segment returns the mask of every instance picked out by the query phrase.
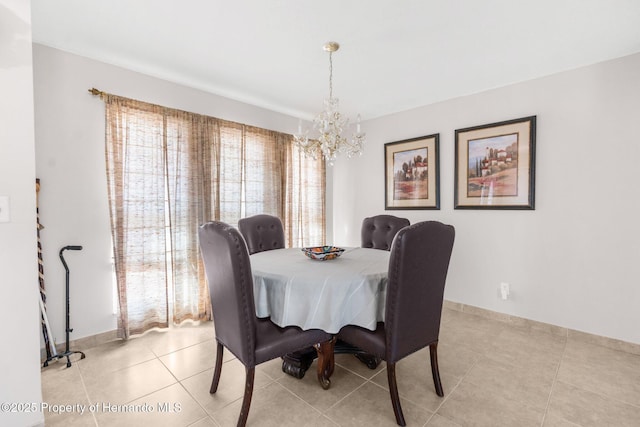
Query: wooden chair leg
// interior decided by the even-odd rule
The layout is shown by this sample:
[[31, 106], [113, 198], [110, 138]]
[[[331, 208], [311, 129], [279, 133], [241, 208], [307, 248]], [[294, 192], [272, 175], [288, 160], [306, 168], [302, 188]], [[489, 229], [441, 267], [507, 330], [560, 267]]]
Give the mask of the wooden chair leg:
[[443, 397], [444, 394], [439, 373], [437, 354], [437, 342], [430, 344], [429, 348], [430, 350], [430, 356], [432, 375], [436, 392], [438, 396]]
[[217, 391], [217, 390], [221, 373], [222, 364], [223, 362], [223, 358], [224, 346], [218, 342], [217, 345], [216, 363], [215, 365], [214, 374], [210, 390], [211, 395]]
[[246, 367], [246, 371], [245, 390], [243, 399], [242, 406], [237, 425], [237, 427], [245, 427], [251, 403], [253, 388], [254, 385], [255, 367]]
[[400, 402], [399, 394], [398, 394], [396, 377], [395, 370], [395, 363], [391, 363], [387, 362], [386, 366], [387, 370], [388, 381], [392, 404], [397, 424], [401, 426], [406, 426]]

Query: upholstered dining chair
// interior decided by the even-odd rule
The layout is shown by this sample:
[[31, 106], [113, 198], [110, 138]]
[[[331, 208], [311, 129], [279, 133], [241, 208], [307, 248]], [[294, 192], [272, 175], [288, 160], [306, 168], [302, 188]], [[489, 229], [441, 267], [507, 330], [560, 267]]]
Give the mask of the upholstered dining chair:
[[246, 373], [243, 402], [237, 425], [243, 427], [246, 423], [251, 403], [256, 365], [298, 350], [331, 340], [332, 336], [320, 330], [315, 329], [304, 331], [296, 327], [280, 328], [269, 320], [256, 317], [253, 289], [253, 281], [249, 256], [245, 242], [238, 230], [222, 222], [209, 222], [199, 227], [199, 242], [209, 290], [216, 334], [217, 350], [214, 373], [210, 391], [213, 395], [217, 390], [222, 370], [223, 354], [225, 346], [245, 367]]
[[278, 217], [264, 214], [260, 214], [238, 220], [238, 227], [246, 242], [250, 254], [275, 249], [280, 249], [285, 247], [285, 237], [282, 222]]
[[437, 396], [444, 396], [438, 368], [437, 349], [445, 283], [454, 241], [455, 231], [453, 226], [434, 221], [420, 222], [400, 230], [393, 240], [389, 262], [387, 290], [384, 322], [379, 322], [375, 331], [351, 325], [343, 327], [339, 332], [338, 338], [386, 361], [387, 374], [392, 404], [397, 423], [402, 426], [406, 425], [400, 402], [396, 380], [395, 367], [397, 362], [407, 356], [429, 345], [432, 376]]
[[362, 223], [361, 234], [361, 247], [368, 248], [380, 249], [389, 251], [391, 248], [391, 244], [397, 232], [410, 224], [409, 220], [391, 215], [379, 215], [365, 218]]

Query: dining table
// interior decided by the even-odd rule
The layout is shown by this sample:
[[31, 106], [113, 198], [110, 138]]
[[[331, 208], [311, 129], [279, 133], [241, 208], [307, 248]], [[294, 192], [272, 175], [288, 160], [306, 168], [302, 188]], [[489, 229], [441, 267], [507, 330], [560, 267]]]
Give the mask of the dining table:
[[252, 254], [250, 260], [253, 278], [256, 315], [260, 318], [268, 318], [280, 327], [296, 326], [304, 330], [319, 329], [334, 335], [332, 341], [317, 344], [314, 350], [287, 355], [283, 360], [283, 371], [299, 378], [303, 377], [317, 352], [325, 356], [318, 359], [326, 362], [318, 365], [318, 379], [323, 388], [329, 388], [334, 366], [334, 354], [344, 352], [353, 353], [371, 368], [377, 366], [379, 359], [343, 343], [336, 344], [335, 336], [344, 325], [355, 325], [374, 331], [378, 322], [384, 321], [384, 313], [388, 273], [389, 251], [356, 247], [346, 247], [339, 257], [328, 260], [313, 259], [305, 255], [304, 248], [290, 248], [269, 250]]

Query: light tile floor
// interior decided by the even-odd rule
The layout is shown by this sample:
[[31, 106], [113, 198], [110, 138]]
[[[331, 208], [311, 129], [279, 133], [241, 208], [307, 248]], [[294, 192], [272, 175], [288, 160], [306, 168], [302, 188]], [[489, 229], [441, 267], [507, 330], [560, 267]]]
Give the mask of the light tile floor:
[[[428, 350], [421, 351], [397, 363], [397, 377], [405, 418], [409, 426], [449, 427], [462, 426], [542, 426], [546, 427], [593, 426], [640, 426], [640, 356], [528, 329], [445, 308], [440, 333], [439, 359], [445, 397], [441, 399], [435, 394], [429, 366]], [[210, 322], [204, 325], [176, 327], [164, 332], [151, 332], [127, 342], [115, 341], [86, 351], [86, 359], [73, 361], [71, 369], [62, 360], [42, 369], [43, 400], [50, 406], [45, 413], [46, 426], [236, 426], [243, 392], [244, 367], [226, 351], [219, 390], [215, 395], [208, 394], [215, 358], [214, 329]], [[336, 366], [330, 390], [322, 390], [315, 377], [315, 362], [301, 381], [282, 373], [280, 359], [260, 365], [256, 372], [254, 393], [248, 420], [248, 426], [396, 426], [389, 396], [384, 362], [376, 370], [370, 370], [351, 355], [336, 355]], [[136, 408], [134, 412], [122, 412], [125, 407]]]

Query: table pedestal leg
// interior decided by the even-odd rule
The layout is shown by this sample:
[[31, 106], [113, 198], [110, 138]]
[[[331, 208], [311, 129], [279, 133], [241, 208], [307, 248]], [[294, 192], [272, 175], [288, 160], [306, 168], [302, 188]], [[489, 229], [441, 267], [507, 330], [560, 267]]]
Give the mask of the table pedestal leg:
[[[313, 361], [318, 355], [314, 347], [309, 347], [308, 349], [288, 354], [283, 357], [282, 369], [285, 373], [298, 379], [302, 379], [309, 368]], [[356, 357], [370, 369], [376, 369], [380, 362], [378, 357], [365, 353], [361, 350], [342, 341], [338, 340], [335, 345], [334, 350], [334, 354], [352, 354]]]
[[329, 389], [330, 385], [330, 376], [333, 374], [335, 362], [334, 357], [334, 349], [336, 341], [335, 335], [330, 341], [328, 341], [314, 345], [318, 355], [317, 374], [319, 382], [323, 389]]

